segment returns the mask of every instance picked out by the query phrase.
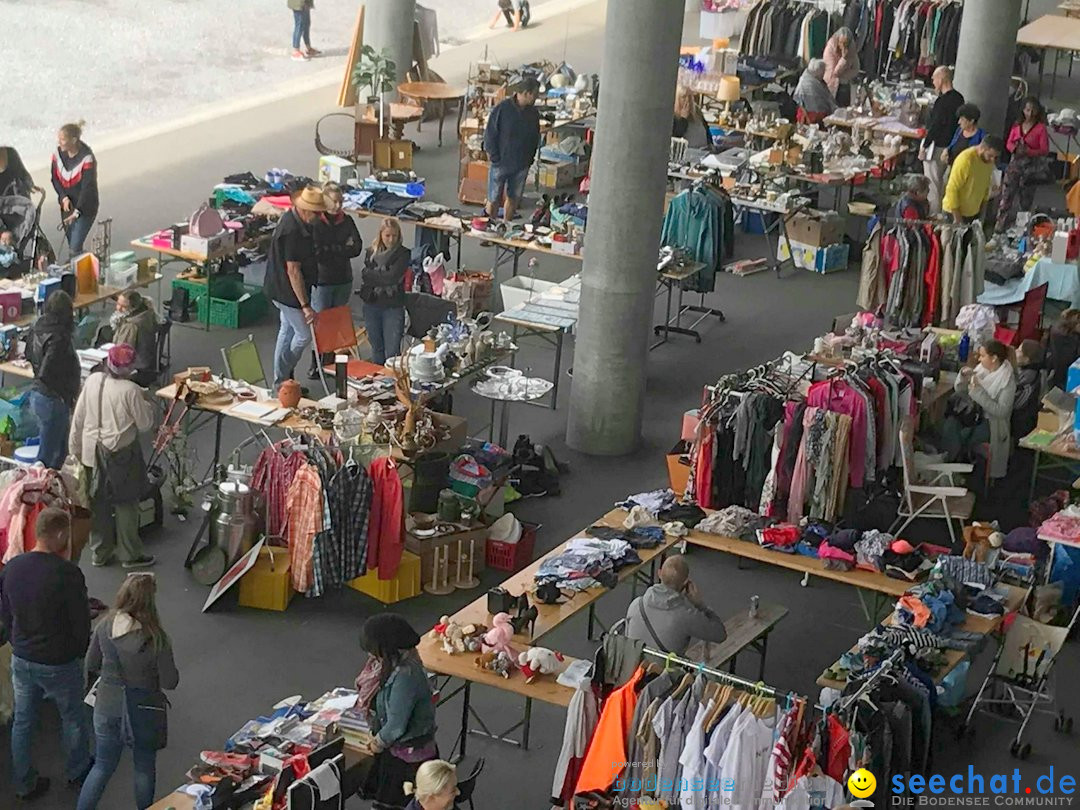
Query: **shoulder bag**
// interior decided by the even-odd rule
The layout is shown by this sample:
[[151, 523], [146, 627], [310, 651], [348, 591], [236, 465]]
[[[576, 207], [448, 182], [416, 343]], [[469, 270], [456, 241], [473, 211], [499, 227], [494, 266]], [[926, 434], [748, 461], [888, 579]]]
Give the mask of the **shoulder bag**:
[[670, 652], [660, 640], [648, 617], [643, 600], [638, 603], [639, 609], [639, 613], [651, 637], [656, 644], [659, 651], [669, 655]]
[[95, 500], [108, 504], [128, 503], [139, 500], [149, 487], [148, 473], [138, 438], [129, 444], [116, 450], [108, 450], [100, 440], [100, 435], [103, 425], [103, 396], [108, 377], [103, 372], [98, 397], [98, 440], [95, 445], [95, 464], [91, 490]]

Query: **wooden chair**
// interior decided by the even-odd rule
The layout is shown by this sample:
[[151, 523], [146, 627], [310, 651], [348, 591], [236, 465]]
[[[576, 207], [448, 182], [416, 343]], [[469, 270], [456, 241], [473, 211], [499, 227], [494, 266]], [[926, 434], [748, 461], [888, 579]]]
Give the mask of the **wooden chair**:
[[[942, 519], [946, 521], [953, 546], [957, 545], [958, 529], [962, 531], [965, 522], [970, 521], [976, 496], [964, 487], [954, 483], [954, 475], [971, 474], [974, 465], [957, 463], [916, 463], [912, 437], [913, 428], [910, 420], [905, 420], [899, 432], [900, 438], [904, 488], [896, 520], [889, 529], [890, 534], [899, 534], [917, 518]], [[920, 475], [929, 479], [927, 483], [920, 483]]]

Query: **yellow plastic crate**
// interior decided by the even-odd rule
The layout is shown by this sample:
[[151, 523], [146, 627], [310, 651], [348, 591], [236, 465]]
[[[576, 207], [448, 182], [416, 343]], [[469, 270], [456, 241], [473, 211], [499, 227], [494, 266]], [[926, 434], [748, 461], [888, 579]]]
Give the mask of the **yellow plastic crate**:
[[269, 548], [263, 547], [255, 564], [240, 580], [239, 589], [239, 602], [241, 606], [274, 611], [285, 611], [295, 594], [290, 577], [290, 557], [287, 549], [276, 549], [273, 553], [273, 566], [271, 566], [271, 553]]
[[419, 556], [404, 550], [396, 576], [389, 580], [379, 580], [377, 569], [370, 569], [364, 576], [356, 578], [348, 582], [348, 586], [385, 604], [396, 603], [419, 595], [421, 591], [421, 561]]

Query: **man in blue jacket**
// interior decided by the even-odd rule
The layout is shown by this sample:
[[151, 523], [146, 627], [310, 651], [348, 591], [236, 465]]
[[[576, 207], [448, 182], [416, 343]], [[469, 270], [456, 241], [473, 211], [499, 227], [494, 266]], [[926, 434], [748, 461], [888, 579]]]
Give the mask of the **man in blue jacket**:
[[500, 204], [504, 206], [504, 220], [512, 220], [520, 203], [529, 169], [539, 147], [540, 125], [539, 115], [534, 105], [538, 95], [539, 87], [535, 79], [526, 78], [510, 88], [512, 95], [497, 105], [491, 113], [485, 131], [484, 148], [491, 162], [489, 173], [486, 209], [488, 216], [493, 218], [498, 215]]

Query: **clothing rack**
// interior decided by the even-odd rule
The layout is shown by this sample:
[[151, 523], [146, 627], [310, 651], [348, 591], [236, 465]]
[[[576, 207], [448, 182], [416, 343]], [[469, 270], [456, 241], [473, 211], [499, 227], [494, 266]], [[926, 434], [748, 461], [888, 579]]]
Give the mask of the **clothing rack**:
[[[727, 672], [710, 667], [702, 663], [683, 658], [671, 653], [666, 653], [646, 647], [642, 650], [642, 655], [650, 657], [667, 665], [676, 665], [682, 668], [706, 675], [720, 683], [739, 688], [749, 693], [779, 700], [796, 699], [806, 699], [792, 692], [779, 689], [760, 682], [751, 681]], [[823, 707], [815, 704], [814, 708], [820, 711], [824, 711]]]
[[901, 663], [904, 653], [902, 649], [896, 649], [879, 666], [860, 686], [855, 693], [843, 699], [837, 711], [844, 712], [875, 687], [880, 678], [889, 673]]

